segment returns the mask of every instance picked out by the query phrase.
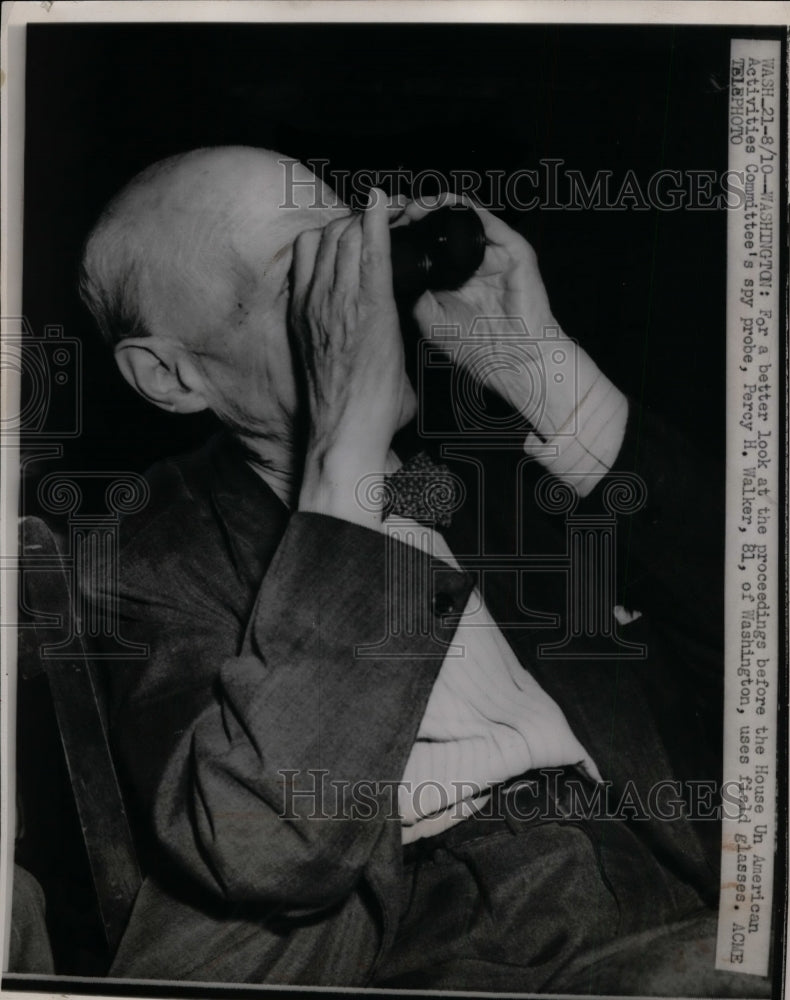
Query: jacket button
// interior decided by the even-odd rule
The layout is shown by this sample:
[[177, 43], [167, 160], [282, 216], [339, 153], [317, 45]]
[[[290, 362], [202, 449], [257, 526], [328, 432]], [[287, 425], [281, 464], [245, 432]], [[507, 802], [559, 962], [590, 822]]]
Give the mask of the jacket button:
[[450, 594], [445, 592], [438, 592], [433, 599], [433, 611], [436, 616], [444, 616], [453, 614], [456, 610], [456, 605], [454, 597]]

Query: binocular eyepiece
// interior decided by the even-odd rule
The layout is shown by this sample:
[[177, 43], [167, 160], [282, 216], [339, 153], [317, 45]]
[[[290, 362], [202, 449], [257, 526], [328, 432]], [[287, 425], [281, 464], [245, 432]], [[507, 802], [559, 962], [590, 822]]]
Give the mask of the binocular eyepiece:
[[409, 306], [427, 290], [454, 290], [464, 284], [478, 269], [484, 257], [486, 243], [484, 229], [479, 216], [473, 208], [463, 205], [448, 205], [430, 212], [417, 222], [390, 230], [394, 293], [399, 306]]

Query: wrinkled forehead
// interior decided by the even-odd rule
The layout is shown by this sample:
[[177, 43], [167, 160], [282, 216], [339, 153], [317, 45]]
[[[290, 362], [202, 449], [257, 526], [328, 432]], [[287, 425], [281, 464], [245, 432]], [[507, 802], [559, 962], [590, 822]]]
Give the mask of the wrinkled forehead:
[[295, 240], [306, 230], [323, 228], [335, 218], [349, 216], [350, 210], [339, 202], [331, 207], [327, 204], [287, 207], [279, 203], [256, 204], [245, 219], [232, 226], [227, 239], [220, 240], [214, 247], [218, 267], [230, 279], [228, 288], [233, 303], [244, 302], [270, 306], [288, 292]]
[[276, 252], [286, 241], [295, 239], [303, 229], [320, 227], [339, 214], [346, 215], [348, 210], [333, 191], [300, 162], [269, 151], [229, 148], [185, 157], [169, 172], [143, 188], [142, 197], [169, 236], [183, 245], [184, 250], [221, 250], [229, 245], [256, 249], [256, 254]]
[[[173, 329], [177, 317], [190, 317], [195, 333], [202, 327], [216, 328], [241, 306], [248, 307], [252, 301], [273, 301], [284, 292], [295, 240], [304, 230], [324, 227], [334, 218], [348, 215], [350, 210], [305, 167], [281, 169], [278, 163], [263, 159], [240, 172], [232, 162], [227, 170], [196, 172], [184, 185], [170, 185], [169, 196], [157, 205], [157, 228], [162, 239], [160, 252], [153, 255], [146, 269], [149, 313], [153, 325]], [[289, 187], [290, 179], [300, 182]]]
[[[338, 216], [347, 216], [350, 211], [335, 194], [304, 166], [293, 161], [265, 159], [259, 165], [224, 183], [216, 204], [206, 203], [206, 198], [201, 199], [207, 213], [204, 248], [213, 256], [226, 254], [230, 265], [251, 264], [259, 274], [267, 274], [270, 266], [290, 256], [294, 241], [304, 230], [321, 228]], [[211, 195], [210, 185], [206, 194]]]
[[271, 184], [252, 193], [246, 201], [246, 212], [242, 211], [243, 218], [230, 217], [231, 241], [236, 250], [248, 260], [255, 260], [259, 263], [281, 257], [289, 251], [297, 237], [305, 230], [323, 228], [335, 218], [349, 216], [350, 210], [327, 188], [319, 186], [319, 196], [302, 197], [296, 200], [283, 196], [282, 187]]

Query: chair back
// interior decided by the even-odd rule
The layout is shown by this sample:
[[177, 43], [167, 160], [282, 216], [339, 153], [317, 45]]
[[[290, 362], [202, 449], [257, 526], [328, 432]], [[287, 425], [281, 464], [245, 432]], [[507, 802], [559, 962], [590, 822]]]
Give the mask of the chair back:
[[53, 532], [41, 518], [30, 516], [20, 519], [20, 605], [29, 620], [21, 623], [19, 649], [19, 672], [26, 678], [43, 671], [46, 675], [97, 900], [100, 917], [110, 954], [114, 953], [127, 924], [130, 912], [142, 880], [137, 856], [107, 736], [99, 684], [90, 660], [90, 652], [79, 637], [68, 644], [68, 654], [49, 653], [62, 633], [68, 633], [75, 606], [71, 577]]

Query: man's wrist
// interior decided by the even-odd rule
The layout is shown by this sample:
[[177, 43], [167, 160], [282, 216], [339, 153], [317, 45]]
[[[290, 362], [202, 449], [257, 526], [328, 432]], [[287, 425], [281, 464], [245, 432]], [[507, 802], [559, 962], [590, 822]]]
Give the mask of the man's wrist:
[[349, 448], [337, 449], [316, 448], [309, 453], [305, 462], [303, 478], [298, 503], [298, 510], [331, 516], [377, 530], [381, 530], [382, 509], [384, 501], [383, 472], [385, 462], [383, 458], [366, 457], [362, 453]]
[[[490, 383], [506, 401], [529, 422], [541, 437], [549, 437], [561, 430], [574, 410], [579, 400], [598, 376], [599, 370], [590, 357], [563, 332], [556, 320], [550, 318], [546, 323], [529, 325], [530, 335], [526, 340], [520, 338], [512, 342], [502, 341], [502, 363], [493, 368], [489, 377]], [[512, 348], [522, 359], [517, 362]]]
[[535, 422], [535, 432], [528, 435], [524, 445], [525, 452], [537, 458], [548, 470], [573, 487], [582, 496], [589, 494], [615, 462], [623, 442], [628, 414], [628, 399], [598, 368], [586, 352], [576, 347], [574, 379], [569, 388], [561, 386], [551, 395], [547, 387], [546, 405], [540, 420]]

